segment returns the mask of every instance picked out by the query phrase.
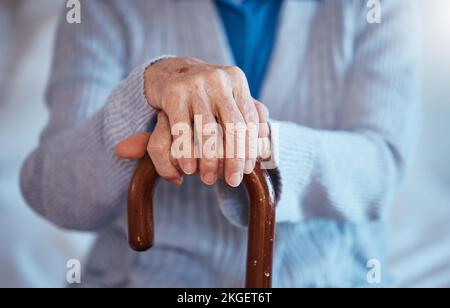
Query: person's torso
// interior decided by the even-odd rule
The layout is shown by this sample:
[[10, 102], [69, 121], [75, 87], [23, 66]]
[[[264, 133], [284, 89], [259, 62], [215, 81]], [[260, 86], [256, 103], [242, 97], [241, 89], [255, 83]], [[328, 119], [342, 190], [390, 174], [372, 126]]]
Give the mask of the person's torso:
[[[88, 272], [95, 273], [96, 284], [139, 286], [207, 286], [237, 287], [243, 285], [246, 248], [246, 230], [234, 226], [228, 222], [219, 209], [215, 188], [204, 186], [196, 176], [186, 179], [182, 187], [178, 188], [161, 181], [154, 199], [155, 214], [155, 247], [147, 253], [140, 254], [132, 253], [126, 242], [126, 221], [125, 216], [115, 225], [101, 234], [91, 257]], [[352, 14], [351, 6], [344, 5], [345, 1], [300, 1], [286, 0], [281, 8], [278, 32], [262, 90], [260, 100], [267, 105], [274, 119], [293, 122], [313, 128], [328, 130], [335, 129], [338, 123], [346, 73], [352, 61], [353, 26], [345, 17]], [[381, 226], [376, 224], [358, 227], [338, 221], [317, 220], [305, 222], [297, 225], [285, 224], [277, 225], [274, 272], [274, 286], [345, 286], [360, 285], [366, 279], [364, 259], [378, 257], [378, 243], [362, 247]], [[136, 0], [131, 6], [128, 2], [122, 4], [127, 11], [128, 37], [133, 48], [130, 52], [129, 70], [148, 59], [165, 54], [195, 57], [211, 63], [234, 65], [224, 29], [213, 1], [198, 0], [184, 1], [177, 0], [163, 1]], [[107, 256], [108, 249], [114, 256]], [[108, 273], [108, 268], [116, 269]]]

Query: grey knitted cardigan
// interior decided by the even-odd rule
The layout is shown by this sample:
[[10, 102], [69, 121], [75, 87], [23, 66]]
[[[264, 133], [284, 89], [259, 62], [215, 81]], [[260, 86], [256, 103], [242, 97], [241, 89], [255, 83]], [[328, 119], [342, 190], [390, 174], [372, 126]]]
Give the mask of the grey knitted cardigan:
[[[144, 0], [124, 1], [82, 0], [82, 23], [78, 25], [61, 21], [56, 43], [53, 67], [47, 93], [50, 117], [37, 149], [27, 159], [21, 174], [21, 186], [27, 202], [39, 213], [52, 222], [64, 228], [98, 232], [98, 238], [89, 258], [84, 264], [83, 286], [208, 287], [238, 287], [243, 285], [246, 245], [246, 199], [242, 189], [233, 190], [222, 185], [204, 187], [196, 176], [188, 178], [180, 189], [161, 182], [155, 196], [156, 244], [152, 251], [141, 254], [133, 253], [127, 246], [125, 216], [127, 187], [136, 163], [114, 157], [114, 147], [120, 140], [147, 127], [155, 113], [148, 105], [143, 94], [143, 72], [150, 59], [166, 54], [197, 57], [211, 63], [234, 64], [228, 44], [213, 2], [208, 0]], [[414, 1], [391, 0], [382, 2], [382, 23], [368, 24], [366, 1], [354, 0], [294, 1], [285, 0], [276, 44], [260, 100], [269, 107], [272, 120], [279, 128], [277, 159], [281, 176], [281, 198], [278, 206], [276, 244], [273, 282], [276, 287], [320, 287], [369, 286], [366, 279], [368, 259], [377, 259], [384, 263], [384, 232], [383, 221], [410, 160], [419, 117], [417, 86], [417, 33]]]

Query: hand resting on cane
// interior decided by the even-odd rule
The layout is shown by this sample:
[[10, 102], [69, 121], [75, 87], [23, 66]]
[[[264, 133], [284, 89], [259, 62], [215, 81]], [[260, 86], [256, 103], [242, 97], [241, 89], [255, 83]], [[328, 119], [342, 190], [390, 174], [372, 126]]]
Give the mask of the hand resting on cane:
[[[116, 147], [116, 156], [130, 160], [138, 160], [149, 154], [153, 161], [159, 175], [169, 182], [177, 186], [181, 185], [183, 172], [180, 167], [177, 161], [171, 154], [171, 147], [173, 140], [171, 133], [170, 123], [166, 114], [161, 110], [157, 117], [157, 123], [153, 132], [138, 132], [119, 143]], [[258, 112], [259, 118], [261, 122], [259, 128], [259, 134], [258, 139], [263, 140], [269, 138], [269, 128], [267, 122], [269, 112], [263, 104], [257, 101], [253, 101]], [[218, 178], [224, 179], [224, 166], [223, 159], [219, 159]], [[266, 147], [259, 147], [259, 156], [264, 157], [271, 156]], [[215, 183], [203, 182], [210, 185]], [[178, 175], [173, 178], [172, 174]]]

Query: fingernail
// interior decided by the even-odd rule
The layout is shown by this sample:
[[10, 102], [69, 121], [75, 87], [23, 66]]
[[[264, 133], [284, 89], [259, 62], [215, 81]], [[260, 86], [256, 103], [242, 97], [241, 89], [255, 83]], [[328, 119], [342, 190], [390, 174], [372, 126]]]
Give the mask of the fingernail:
[[206, 172], [208, 173], [204, 174], [203, 179], [205, 183], [209, 185], [213, 185], [215, 183], [216, 179], [216, 174], [212, 172]]
[[180, 186], [181, 184], [182, 186], [183, 181], [183, 177], [178, 177], [180, 178], [176, 179], [176, 185]]
[[171, 183], [177, 186], [181, 186], [183, 182], [183, 178], [181, 177], [177, 178], [173, 179], [172, 178]]
[[233, 174], [229, 177], [229, 184], [234, 187], [235, 187], [239, 186], [242, 180], [242, 173], [238, 172]]
[[195, 173], [196, 169], [193, 163], [189, 162], [187, 162], [182, 165], [183, 172], [188, 175], [191, 175]]
[[245, 164], [245, 173], [248, 174], [252, 172], [254, 168], [254, 162], [251, 160], [247, 160]]

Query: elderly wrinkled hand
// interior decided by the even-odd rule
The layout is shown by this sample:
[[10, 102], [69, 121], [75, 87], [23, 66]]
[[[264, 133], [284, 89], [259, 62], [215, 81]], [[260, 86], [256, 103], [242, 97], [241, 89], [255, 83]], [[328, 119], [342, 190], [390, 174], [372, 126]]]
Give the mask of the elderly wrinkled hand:
[[[170, 182], [177, 185], [181, 184], [183, 174], [193, 174], [199, 170], [203, 183], [210, 185], [214, 184], [218, 178], [224, 178], [230, 186], [236, 187], [241, 183], [244, 173], [251, 173], [255, 166], [258, 149], [258, 140], [269, 137], [268, 112], [266, 107], [251, 97], [245, 74], [238, 68], [207, 64], [194, 58], [171, 58], [159, 61], [149, 67], [145, 74], [145, 94], [150, 105], [154, 108], [160, 110], [155, 128], [153, 133], [139, 132], [120, 143], [116, 149], [116, 154], [122, 158], [137, 159], [148, 153], [152, 159], [159, 175]], [[207, 149], [214, 149], [208, 153]]]

